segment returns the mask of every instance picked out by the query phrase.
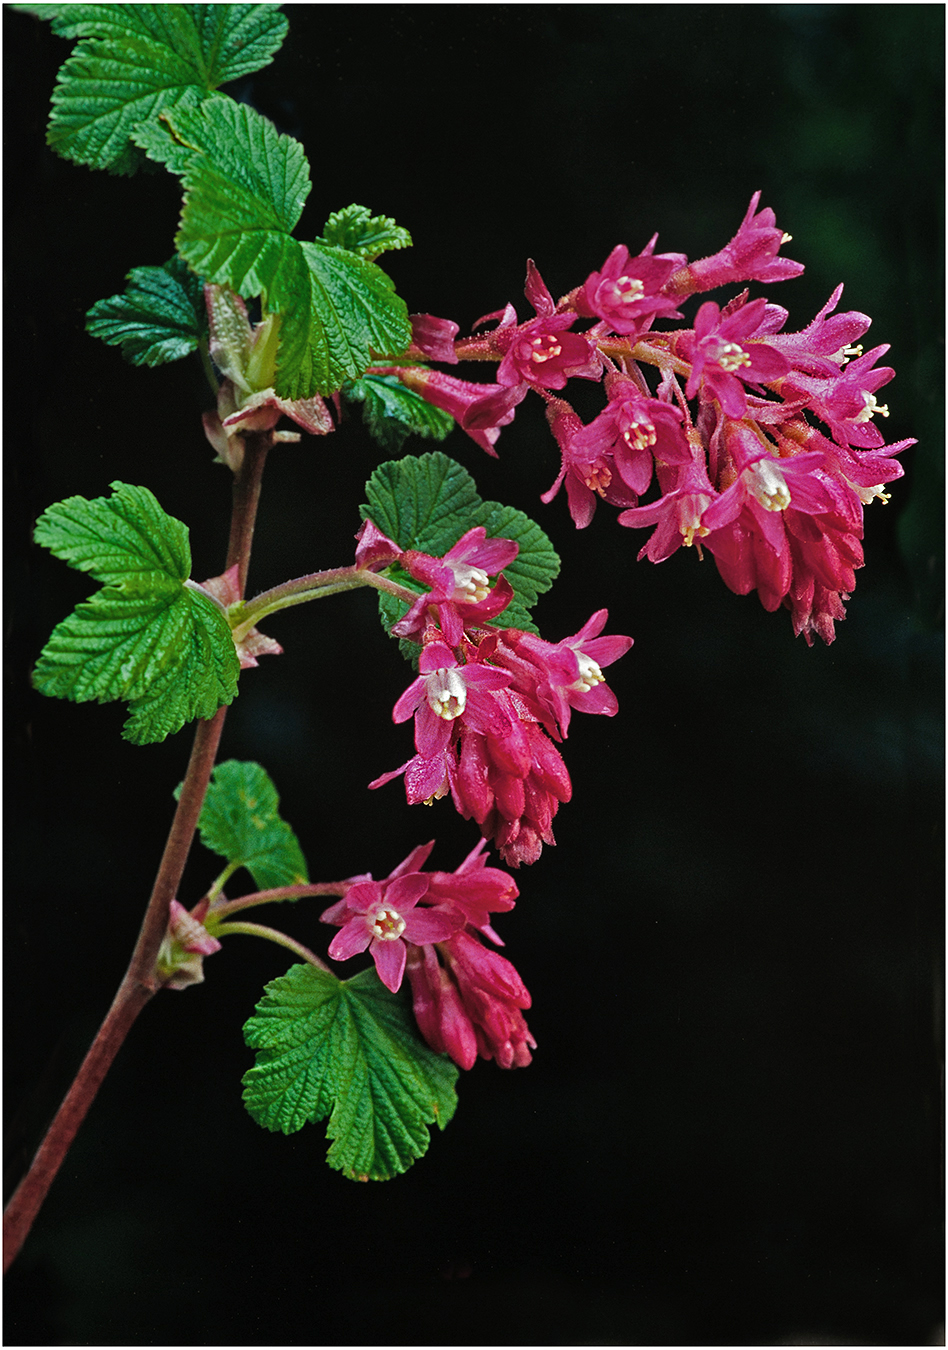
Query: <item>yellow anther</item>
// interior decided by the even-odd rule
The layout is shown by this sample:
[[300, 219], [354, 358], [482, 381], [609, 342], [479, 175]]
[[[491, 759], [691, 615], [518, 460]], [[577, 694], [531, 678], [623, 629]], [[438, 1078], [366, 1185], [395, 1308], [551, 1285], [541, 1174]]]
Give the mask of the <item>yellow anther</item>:
[[598, 663], [582, 652], [577, 652], [578, 670], [578, 679], [569, 686], [571, 690], [579, 692], [587, 692], [598, 684], [603, 683], [605, 678]]
[[774, 512], [784, 510], [790, 505], [791, 495], [783, 474], [775, 464], [767, 460], [760, 460], [743, 471], [742, 476], [744, 483], [754, 497], [766, 510]]
[[612, 477], [611, 470], [603, 464], [598, 466], [593, 466], [584, 477], [584, 484], [591, 490], [603, 495], [605, 490], [610, 485]]
[[641, 280], [622, 274], [615, 283], [615, 287], [620, 293], [620, 303], [630, 303], [636, 301], [644, 295], [644, 286]]
[[728, 342], [719, 344], [717, 352], [713, 358], [724, 372], [730, 373], [743, 366], [750, 365], [751, 361], [750, 355], [739, 345], [735, 343]]
[[690, 548], [694, 543], [694, 536], [697, 534], [701, 539], [709, 534], [709, 530], [700, 524], [692, 524], [685, 527], [680, 527], [680, 531], [683, 536], [683, 545]]
[[369, 911], [366, 916], [367, 925], [374, 938], [384, 941], [397, 940], [405, 930], [406, 923], [402, 916], [394, 909], [386, 905], [380, 905], [373, 911]]

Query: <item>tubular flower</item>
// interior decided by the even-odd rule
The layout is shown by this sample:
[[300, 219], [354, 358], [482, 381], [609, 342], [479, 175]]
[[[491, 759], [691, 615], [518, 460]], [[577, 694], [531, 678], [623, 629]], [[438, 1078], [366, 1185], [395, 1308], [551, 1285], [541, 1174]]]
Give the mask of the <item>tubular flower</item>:
[[654, 461], [677, 464], [689, 463], [693, 455], [681, 429], [682, 413], [669, 403], [644, 396], [633, 380], [621, 375], [611, 375], [606, 378], [608, 405], [593, 421], [573, 438], [574, 451], [600, 457], [609, 454], [626, 486], [638, 496], [646, 491], [651, 481]]
[[567, 736], [572, 709], [614, 717], [618, 709], [618, 702], [606, 683], [601, 670], [625, 654], [633, 644], [633, 638], [617, 635], [600, 636], [608, 618], [608, 611], [600, 608], [575, 635], [556, 644], [551, 644], [532, 634], [513, 629], [503, 630], [491, 660], [514, 674], [511, 689], [523, 698], [533, 714], [557, 740]]
[[657, 235], [640, 255], [630, 257], [628, 249], [621, 244], [612, 250], [600, 272], [592, 272], [573, 298], [574, 307], [580, 315], [599, 317], [614, 334], [632, 335], [645, 331], [657, 315], [677, 318], [676, 301], [662, 294], [662, 288], [671, 276], [686, 260], [683, 255], [674, 254], [653, 256]]
[[864, 448], [873, 448], [883, 445], [884, 438], [871, 419], [876, 415], [889, 417], [888, 407], [877, 402], [874, 392], [894, 377], [895, 371], [889, 367], [873, 368], [877, 359], [889, 350], [888, 344], [883, 344], [850, 362], [845, 369], [829, 377], [807, 376], [795, 372], [782, 381], [781, 392], [804, 396], [807, 404], [830, 428], [837, 443]]
[[463, 930], [436, 947], [412, 948], [407, 968], [416, 1020], [426, 1041], [436, 1052], [448, 1054], [461, 1068], [470, 1069], [478, 1057], [495, 1060], [501, 1068], [524, 1067], [531, 1062], [531, 1050], [537, 1047], [521, 1011], [530, 1007], [530, 995], [513, 965], [499, 954], [484, 947], [472, 933]]
[[519, 548], [516, 542], [498, 538], [486, 538], [486, 528], [478, 526], [468, 531], [440, 559], [412, 549], [401, 554], [400, 563], [412, 576], [430, 586], [431, 590], [414, 602], [407, 613], [391, 630], [399, 638], [419, 638], [435, 614], [445, 640], [452, 647], [460, 643], [465, 627], [490, 621], [508, 605], [514, 593], [510, 583], [501, 575], [492, 590], [489, 584], [489, 576], [496, 576], [516, 558]]
[[560, 449], [561, 459], [560, 472], [550, 489], [541, 495], [541, 500], [548, 504], [565, 483], [570, 513], [577, 528], [585, 528], [592, 520], [599, 497], [615, 505], [629, 505], [637, 502], [637, 495], [627, 488], [617, 471], [612, 454], [580, 441], [584, 427], [577, 414], [565, 401], [550, 396], [547, 401], [546, 416]]
[[731, 418], [742, 418], [748, 408], [743, 382], [757, 384], [769, 382], [787, 374], [789, 367], [788, 359], [773, 346], [753, 338], [764, 318], [767, 303], [762, 297], [725, 315], [714, 301], [707, 301], [698, 310], [692, 337], [686, 334], [678, 342], [675, 348], [693, 364], [685, 390], [687, 398], [695, 397], [700, 388], [703, 396], [716, 398], [725, 414]]
[[385, 882], [358, 881], [349, 888], [345, 897], [321, 914], [322, 921], [340, 926], [327, 951], [332, 960], [345, 960], [368, 949], [373, 959], [381, 982], [394, 993], [400, 988], [407, 955], [406, 942], [417, 945], [444, 940], [459, 930], [464, 921], [461, 913], [448, 907], [416, 908], [428, 889], [428, 879], [421, 872], [401, 873]]
[[526, 395], [526, 386], [519, 390], [496, 384], [480, 384], [422, 367], [377, 367], [381, 373], [397, 376], [406, 387], [414, 391], [431, 404], [449, 413], [475, 442], [491, 456], [496, 457], [494, 446], [502, 428], [513, 420], [515, 407]]
[[791, 238], [776, 226], [774, 211], [770, 208], [757, 211], [761, 194], [759, 190], [753, 196], [737, 233], [725, 247], [717, 253], [687, 265], [673, 275], [665, 288], [666, 294], [676, 301], [680, 301], [697, 292], [702, 292], [732, 283], [748, 281], [774, 282], [788, 279], [803, 273], [804, 265], [777, 256], [780, 248]]

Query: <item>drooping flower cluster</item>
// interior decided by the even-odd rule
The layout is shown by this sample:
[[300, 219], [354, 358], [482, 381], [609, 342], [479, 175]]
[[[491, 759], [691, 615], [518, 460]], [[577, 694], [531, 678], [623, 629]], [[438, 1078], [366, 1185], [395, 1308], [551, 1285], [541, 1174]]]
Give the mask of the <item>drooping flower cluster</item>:
[[600, 609], [577, 634], [555, 645], [520, 630], [482, 627], [508, 604], [514, 591], [501, 575], [492, 589], [489, 577], [514, 560], [518, 546], [513, 541], [487, 538], [484, 527], [468, 531], [440, 560], [411, 550], [398, 555], [402, 568], [430, 586], [391, 631], [420, 643], [419, 673], [396, 703], [392, 716], [398, 724], [413, 718], [416, 754], [403, 765], [371, 782], [374, 789], [404, 774], [407, 799], [412, 805], [451, 795], [458, 812], [476, 822], [511, 867], [536, 861], [544, 844], [553, 844], [552, 820], [561, 802], [569, 801], [572, 789], [566, 765], [553, 742], [566, 738], [572, 708], [614, 716], [616, 699], [605, 683], [601, 668], [620, 658], [632, 646], [630, 637], [600, 637], [608, 612]]
[[411, 984], [415, 1017], [424, 1038], [435, 1051], [449, 1054], [461, 1068], [470, 1069], [478, 1056], [495, 1060], [504, 1069], [529, 1065], [535, 1044], [522, 1014], [530, 1005], [530, 996], [513, 965], [483, 941], [503, 945], [489, 922], [492, 913], [512, 910], [519, 890], [507, 873], [487, 865], [483, 838], [454, 873], [422, 871], [435, 842], [417, 848], [381, 883], [365, 877], [356, 878], [344, 897], [321, 914], [322, 920], [340, 928], [328, 949], [331, 958], [341, 961], [368, 949], [384, 985], [397, 993], [406, 970]]
[[[655, 528], [638, 556], [661, 562], [682, 545], [709, 548], [728, 587], [743, 595], [755, 589], [767, 609], [788, 608], [796, 634], [831, 642], [862, 563], [863, 508], [874, 499], [889, 500], [884, 486], [903, 474], [895, 456], [915, 442], [908, 438], [887, 446], [872, 417], [889, 415], [875, 394], [895, 373], [878, 362], [888, 349], [884, 344], [864, 353], [859, 343], [872, 321], [858, 311], [836, 313], [842, 286], [803, 330], [785, 333], [788, 311], [744, 290], [722, 305], [706, 299], [688, 327], [672, 326], [688, 298], [723, 286], [784, 281], [802, 273], [802, 265], [779, 255], [788, 238], [755, 193], [734, 238], [717, 253], [691, 263], [681, 254], [655, 254], [656, 235], [636, 257], [620, 244], [587, 280], [555, 302], [532, 261], [528, 261], [525, 293], [536, 315], [520, 323], [512, 305], [484, 316], [474, 327], [497, 321], [487, 332], [458, 339], [458, 325], [426, 314], [414, 318], [414, 355], [453, 364], [465, 359], [497, 362], [496, 383], [476, 383], [419, 366], [388, 370], [436, 406], [451, 412], [465, 431], [492, 455], [500, 432], [531, 390], [542, 396], [561, 457], [560, 473], [542, 499], [549, 502], [563, 486], [576, 527], [588, 526], [600, 499], [620, 509], [620, 525]], [[573, 377], [604, 382], [607, 406], [586, 426], [561, 393]], [[658, 372], [654, 389], [645, 379], [648, 366]]]

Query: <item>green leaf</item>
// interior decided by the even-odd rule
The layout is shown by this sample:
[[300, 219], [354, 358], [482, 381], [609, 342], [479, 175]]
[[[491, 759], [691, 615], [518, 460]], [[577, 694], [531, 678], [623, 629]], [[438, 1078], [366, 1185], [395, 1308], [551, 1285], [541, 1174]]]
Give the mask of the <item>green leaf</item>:
[[322, 240], [327, 244], [342, 247], [372, 262], [382, 251], [403, 249], [412, 245], [410, 233], [395, 223], [394, 219], [384, 216], [372, 216], [369, 208], [353, 204], [341, 211], [333, 213], [325, 225]]
[[366, 374], [359, 380], [350, 382], [343, 386], [343, 395], [350, 400], [363, 403], [363, 420], [370, 433], [386, 452], [398, 452], [409, 434], [414, 433], [428, 439], [444, 440], [454, 426], [454, 419], [447, 413], [427, 402], [418, 394], [401, 383], [396, 377]]
[[47, 137], [50, 146], [69, 160], [118, 173], [131, 173], [141, 165], [142, 155], [128, 140], [135, 129], [167, 109], [194, 106], [222, 84], [244, 76], [268, 64], [286, 36], [287, 20], [273, 4], [65, 4], [20, 6], [27, 11], [50, 21], [57, 36], [82, 39], [57, 76]]
[[187, 527], [165, 513], [148, 489], [114, 482], [112, 497], [89, 500], [76, 496], [50, 507], [37, 521], [35, 540], [77, 570], [88, 572], [105, 585], [55, 628], [34, 670], [33, 683], [41, 693], [78, 702], [128, 700], [130, 716], [122, 735], [137, 744], [159, 741], [196, 717], [207, 719], [236, 696], [239, 662], [228, 623], [218, 603], [188, 580], [191, 562]]
[[230, 760], [217, 765], [213, 772], [199, 820], [199, 828], [203, 844], [226, 859], [228, 865], [247, 867], [260, 890], [306, 883], [308, 879], [306, 863], [293, 829], [279, 815], [279, 798], [272, 780], [260, 764]]
[[[440, 451], [418, 457], [408, 457], [379, 465], [365, 486], [369, 504], [359, 507], [363, 519], [369, 518], [401, 547], [441, 556], [474, 526], [484, 526], [489, 537], [514, 539], [521, 547], [516, 560], [503, 570], [515, 593], [510, 605], [492, 622], [495, 627], [517, 627], [525, 631], [537, 631], [528, 613], [540, 595], [548, 590], [559, 571], [560, 561], [546, 533], [524, 513], [496, 502], [483, 502], [469, 473]], [[380, 616], [387, 629], [407, 611], [408, 604], [380, 594]]]
[[268, 120], [251, 109], [225, 98], [213, 98], [194, 109], [180, 108], [136, 132], [135, 142], [181, 177], [186, 194], [175, 248], [207, 281], [229, 287], [244, 297], [261, 296], [264, 311], [281, 315], [276, 387], [279, 397], [297, 399], [329, 394], [366, 371], [374, 353], [394, 355], [404, 351], [412, 336], [406, 308], [388, 276], [373, 263], [339, 246], [296, 240], [292, 235], [310, 188], [308, 166], [300, 144], [291, 137], [280, 135]]
[[125, 292], [99, 301], [88, 311], [86, 329], [92, 335], [121, 348], [123, 357], [132, 364], [153, 366], [176, 360], [195, 350], [206, 335], [208, 327], [201, 282], [188, 268], [184, 261], [176, 256], [164, 265], [135, 268], [128, 274]]
[[257, 1051], [256, 1064], [245, 1074], [243, 1099], [252, 1117], [266, 1128], [288, 1134], [329, 1115], [326, 1137], [333, 1141], [326, 1160], [352, 1180], [385, 1180], [402, 1173], [427, 1150], [431, 1123], [443, 1129], [455, 1111], [457, 1069], [447, 1056], [436, 1054], [421, 1040], [408, 1006], [407, 993], [390, 994], [372, 968], [346, 981], [309, 965], [297, 965], [268, 985], [254, 1015], [244, 1027], [245, 1042]]

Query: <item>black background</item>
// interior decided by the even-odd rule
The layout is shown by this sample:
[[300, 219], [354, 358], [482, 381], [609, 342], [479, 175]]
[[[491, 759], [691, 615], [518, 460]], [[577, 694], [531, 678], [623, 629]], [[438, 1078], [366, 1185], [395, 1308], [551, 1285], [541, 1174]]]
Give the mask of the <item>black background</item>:
[[[287, 968], [279, 948], [234, 938], [208, 965], [205, 985], [154, 1000], [124, 1046], [7, 1284], [7, 1344], [929, 1343], [942, 1322], [939, 1055], [941, 1019], [942, 7], [922, 5], [292, 6], [288, 41], [271, 66], [233, 90], [304, 142], [315, 182], [299, 231], [312, 237], [332, 210], [359, 201], [409, 227], [416, 247], [384, 261], [410, 308], [453, 317], [462, 326], [522, 295], [525, 259], [533, 256], [555, 296], [581, 282], [618, 241], [703, 256], [729, 240], [758, 187], [807, 273], [767, 292], [802, 328], [842, 279], [843, 305], [874, 315], [867, 343], [892, 342], [886, 440], [918, 436], [890, 505], [867, 510], [866, 567], [832, 648], [794, 641], [788, 616], [727, 592], [712, 563], [684, 550], [659, 568], [633, 560], [646, 535], [620, 529], [606, 506], [586, 532], [573, 531], [563, 498], [540, 505], [558, 463], [537, 399], [522, 405], [494, 463], [457, 431], [444, 446], [474, 474], [481, 493], [533, 513], [561, 550], [563, 575], [535, 612], [545, 637], [569, 635], [600, 605], [636, 645], [610, 677], [622, 705], [616, 720], [575, 718], [566, 750], [575, 795], [556, 820], [557, 845], [518, 875], [522, 899], [499, 928], [533, 995], [534, 1065], [510, 1074], [482, 1062], [461, 1079], [457, 1117], [408, 1174], [386, 1185], [349, 1183], [325, 1166], [322, 1125], [287, 1138], [263, 1133], [242, 1110], [239, 1079], [251, 1060], [239, 1032], [264, 983]], [[7, 1188], [15, 1184], [107, 1007], [134, 941], [188, 755], [190, 732], [142, 749], [120, 740], [121, 707], [57, 703], [30, 692], [29, 669], [51, 629], [90, 585], [30, 543], [31, 523], [46, 505], [74, 493], [99, 497], [113, 478], [147, 485], [190, 529], [196, 579], [221, 571], [230, 484], [199, 431], [206, 387], [196, 363], [139, 371], [82, 332], [86, 308], [120, 289], [127, 269], [170, 257], [180, 194], [167, 174], [114, 178], [60, 161], [42, 144], [49, 94], [69, 45], [9, 7], [4, 15], [7, 287]], [[369, 795], [365, 783], [408, 757], [411, 734], [388, 716], [409, 675], [362, 593], [279, 615], [264, 626], [287, 650], [247, 674], [226, 725], [222, 755], [264, 762], [317, 878], [390, 870], [414, 844], [438, 836], [432, 865], [453, 869], [477, 837], [446, 803], [410, 809], [398, 784]], [[350, 559], [363, 483], [379, 455], [355, 418], [331, 438], [277, 451], [267, 469], [249, 590]], [[191, 905], [217, 870], [212, 856], [196, 848], [180, 896]], [[303, 905], [274, 918], [319, 948], [329, 933]]]

